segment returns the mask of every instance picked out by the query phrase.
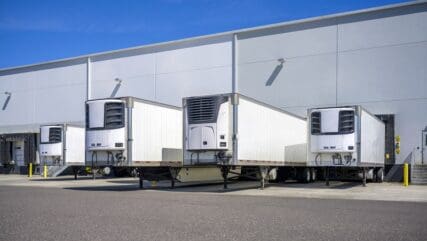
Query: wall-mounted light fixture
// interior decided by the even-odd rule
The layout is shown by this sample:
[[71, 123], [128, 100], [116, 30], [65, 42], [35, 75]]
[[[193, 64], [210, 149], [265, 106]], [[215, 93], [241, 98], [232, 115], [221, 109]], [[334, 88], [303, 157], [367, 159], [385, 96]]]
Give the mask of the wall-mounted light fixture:
[[119, 78], [116, 78], [113, 80], [117, 82], [117, 84], [121, 84], [123, 80]]
[[112, 98], [114, 98], [119, 90], [121, 86], [122, 81], [123, 80], [119, 78], [115, 78], [114, 80], [116, 83], [116, 84], [110, 96]]
[[267, 80], [265, 84], [265, 86], [271, 86], [281, 71], [283, 67], [283, 64], [286, 62], [284, 58], [280, 58], [276, 60], [280, 63], [277, 65], [276, 65], [273, 71]]

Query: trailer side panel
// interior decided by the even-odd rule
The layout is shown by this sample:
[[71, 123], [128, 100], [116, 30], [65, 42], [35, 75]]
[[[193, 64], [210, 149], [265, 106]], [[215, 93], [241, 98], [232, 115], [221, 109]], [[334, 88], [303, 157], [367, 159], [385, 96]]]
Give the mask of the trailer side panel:
[[[134, 104], [132, 126], [133, 139], [132, 156], [132, 165], [140, 165], [144, 162], [160, 162], [166, 158], [170, 162], [170, 153], [174, 150], [179, 151], [182, 147], [182, 113], [180, 110], [149, 104], [143, 102], [135, 101]], [[167, 157], [163, 157], [163, 153], [168, 153]], [[177, 156], [182, 157], [179, 154]]]
[[85, 163], [85, 128], [73, 126], [67, 126], [65, 135], [66, 141], [66, 151], [65, 149], [66, 154], [65, 156], [66, 160], [65, 160], [68, 165], [71, 164], [75, 164], [84, 165]]
[[384, 165], [385, 151], [385, 127], [384, 123], [379, 120], [362, 109], [360, 113], [361, 115], [361, 128], [360, 132], [361, 136], [361, 156], [359, 161], [363, 165]]
[[[306, 143], [306, 121], [302, 119], [273, 108], [257, 103], [245, 98], [241, 97], [238, 104], [238, 159], [241, 164], [251, 165], [251, 161], [256, 161], [256, 165], [278, 165], [283, 166], [285, 163], [285, 149], [292, 150], [293, 154], [290, 156], [304, 156], [306, 152], [304, 148], [290, 148], [293, 146], [304, 144]], [[294, 160], [300, 162], [305, 162], [305, 157], [301, 160]], [[301, 155], [296, 154], [295, 151], [302, 151]]]

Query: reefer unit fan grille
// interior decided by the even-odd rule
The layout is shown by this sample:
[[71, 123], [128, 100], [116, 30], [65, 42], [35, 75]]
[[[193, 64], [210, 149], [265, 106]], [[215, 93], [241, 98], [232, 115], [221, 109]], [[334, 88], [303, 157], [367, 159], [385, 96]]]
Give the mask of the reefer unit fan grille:
[[339, 114], [339, 132], [342, 134], [350, 133], [354, 132], [354, 111], [352, 110], [347, 110], [345, 111], [340, 111]]
[[105, 128], [107, 129], [120, 128], [124, 126], [124, 103], [111, 102], [109, 103], [105, 103]]
[[61, 128], [56, 128], [56, 127], [54, 128], [50, 128], [49, 131], [49, 143], [56, 143], [61, 142], [61, 131], [62, 133]]
[[227, 97], [219, 96], [211, 96], [207, 97], [196, 97], [187, 99], [187, 103], [188, 119], [189, 124], [212, 123], [216, 122], [218, 110], [221, 103], [224, 103], [227, 99]]
[[311, 115], [311, 133], [314, 134], [320, 134], [321, 130], [321, 112], [312, 112]]

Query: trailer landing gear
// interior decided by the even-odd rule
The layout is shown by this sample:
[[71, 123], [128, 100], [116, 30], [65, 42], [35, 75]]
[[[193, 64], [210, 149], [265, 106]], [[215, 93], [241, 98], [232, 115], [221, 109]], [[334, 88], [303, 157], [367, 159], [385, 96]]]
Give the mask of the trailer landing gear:
[[228, 166], [221, 166], [221, 172], [223, 179], [223, 188], [226, 189], [228, 188], [227, 183], [228, 176], [230, 169], [230, 167]]
[[143, 189], [144, 188], [143, 183], [143, 175], [142, 168], [138, 168], [137, 171], [139, 179], [139, 189]]
[[174, 189], [175, 187], [175, 181], [177, 177], [180, 170], [180, 168], [176, 168], [173, 167], [169, 168], [169, 170], [171, 178], [171, 189]]
[[72, 169], [74, 176], [74, 180], [77, 180], [78, 173], [80, 169], [80, 167], [72, 167]]
[[363, 187], [366, 187], [367, 177], [366, 169], [364, 166], [362, 169], [362, 179]]
[[269, 171], [269, 168], [264, 166], [260, 166], [259, 169], [261, 178], [260, 183], [260, 188], [263, 190], [265, 187], [265, 181]]
[[326, 167], [325, 172], [326, 187], [327, 186], [331, 185], [330, 184], [329, 179], [330, 174], [329, 176], [329, 170], [330, 172], [329, 167]]

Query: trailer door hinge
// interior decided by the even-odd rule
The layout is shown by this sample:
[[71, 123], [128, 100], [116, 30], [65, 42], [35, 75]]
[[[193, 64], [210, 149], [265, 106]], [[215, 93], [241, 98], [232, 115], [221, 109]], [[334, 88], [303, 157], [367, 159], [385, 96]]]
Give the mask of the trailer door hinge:
[[239, 98], [238, 94], [234, 93], [233, 93], [231, 97], [231, 101], [233, 105], [239, 105]]

